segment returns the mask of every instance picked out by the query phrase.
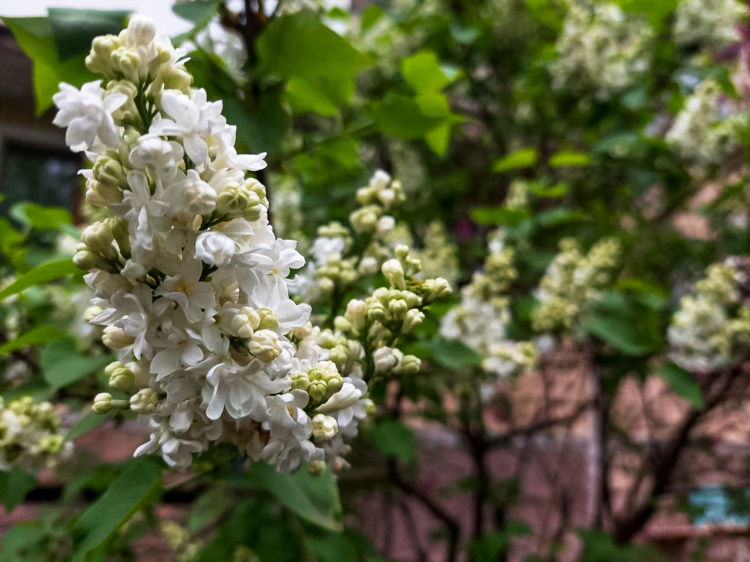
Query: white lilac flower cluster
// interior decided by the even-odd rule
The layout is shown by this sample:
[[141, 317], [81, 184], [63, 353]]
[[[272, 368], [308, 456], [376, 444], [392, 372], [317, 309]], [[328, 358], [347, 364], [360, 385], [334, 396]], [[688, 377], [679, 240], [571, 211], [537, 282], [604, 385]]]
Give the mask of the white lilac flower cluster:
[[65, 440], [65, 436], [58, 432], [60, 420], [49, 402], [34, 403], [31, 397], [24, 397], [7, 403], [0, 397], [0, 471], [8, 471], [14, 468], [33, 471], [54, 467], [72, 453], [72, 443]]
[[649, 69], [648, 48], [655, 34], [645, 17], [639, 14], [626, 13], [614, 3], [585, 0], [570, 0], [562, 32], [556, 43], [558, 57], [550, 67], [554, 88], [567, 89], [575, 93], [591, 93], [601, 99], [607, 99], [638, 81]]
[[746, 4], [737, 0], [681, 0], [677, 5], [673, 30], [675, 41], [680, 44], [701, 44], [713, 47], [722, 47], [740, 40], [738, 25], [748, 16], [748, 8]]
[[91, 322], [104, 326], [102, 342], [118, 352], [118, 360], [105, 369], [116, 395], [98, 394], [93, 407], [98, 412], [127, 407], [147, 420], [152, 436], [135, 454], [160, 454], [171, 468], [186, 469], [196, 453], [206, 451], [212, 443], [234, 443], [242, 455], [274, 465], [281, 472], [293, 471], [303, 460], [318, 463], [328, 460], [320, 443], [338, 431], [328, 418], [352, 406], [352, 396], [367, 392], [361, 385], [354, 393], [346, 383], [327, 385], [324, 395], [293, 386], [291, 376], [314, 369], [324, 370], [329, 378], [341, 380], [334, 364], [318, 354], [316, 345], [293, 331], [307, 330], [310, 305], [293, 303], [288, 294], [289, 272], [305, 265], [293, 242], [276, 238], [268, 220], [265, 187], [247, 173], [265, 168], [264, 155], [241, 155], [234, 149], [236, 131], [222, 116], [222, 102], [208, 102], [205, 90], [190, 88], [192, 78], [184, 68], [182, 54], [150, 21], [136, 16], [120, 35], [95, 38], [86, 66], [108, 78], [103, 88], [100, 81], [85, 84], [80, 91], [64, 83], [54, 98], [59, 110], [54, 123], [68, 127], [66, 138], [73, 151], [84, 151], [94, 166], [87, 173], [87, 200], [108, 210], [112, 216], [86, 227], [73, 262], [88, 272], [85, 280], [95, 293], [93, 304], [101, 309]]
[[535, 367], [539, 356], [534, 345], [530, 342], [510, 340], [506, 334], [506, 326], [511, 322], [511, 316], [507, 291], [518, 276], [514, 263], [514, 250], [503, 245], [502, 232], [498, 231], [490, 237], [489, 252], [485, 262], [483, 271], [475, 272], [471, 282], [462, 289], [461, 302], [447, 313], [441, 321], [440, 333], [445, 338], [459, 340], [467, 346], [483, 356], [483, 370], [491, 375], [502, 378], [514, 377], [530, 371]]
[[397, 222], [390, 213], [403, 203], [404, 195], [400, 182], [394, 181], [385, 171], [377, 170], [367, 186], [357, 190], [357, 201], [361, 206], [349, 215], [350, 229], [336, 221], [319, 228], [311, 250], [312, 256], [294, 292], [309, 302], [319, 299], [323, 295], [329, 295], [336, 291], [343, 292], [363, 275], [372, 275], [378, 272], [379, 267], [392, 253], [387, 242]]
[[381, 270], [388, 282], [388, 287], [379, 287], [366, 299], [353, 299], [348, 302], [345, 313], [334, 320], [335, 329], [343, 336], [358, 343], [362, 347], [364, 368], [363, 378], [367, 381], [375, 377], [385, 378], [400, 375], [413, 375], [420, 371], [421, 360], [413, 355], [404, 355], [397, 345], [399, 338], [411, 332], [424, 321], [426, 308], [435, 301], [451, 294], [452, 288], [445, 278], [419, 279], [418, 275], [421, 271], [421, 262], [412, 256], [407, 246], [400, 246], [395, 249], [395, 257], [388, 260], [381, 266]]
[[544, 332], [567, 331], [575, 328], [581, 316], [599, 296], [602, 288], [612, 281], [619, 259], [621, 250], [619, 240], [612, 238], [599, 240], [585, 255], [576, 239], [562, 239], [559, 245], [560, 252], [549, 266], [535, 295], [540, 304], [532, 311], [532, 326], [534, 330]]
[[706, 272], [706, 277], [695, 285], [693, 294], [682, 297], [679, 308], [673, 318], [667, 334], [671, 349], [670, 358], [678, 365], [692, 372], [710, 372], [730, 366], [733, 362], [743, 357], [750, 347], [750, 311], [745, 304], [740, 289], [747, 281], [746, 274], [737, 267], [737, 262], [730, 259], [724, 263], [711, 265]]
[[665, 137], [668, 144], [684, 159], [703, 166], [718, 163], [728, 154], [736, 143], [738, 128], [742, 126], [744, 118], [741, 114], [732, 114], [732, 102], [724, 96], [718, 83], [709, 79], [700, 83], [688, 98]]
[[444, 277], [452, 286], [456, 283], [460, 274], [460, 269], [457, 247], [450, 239], [443, 223], [439, 221], [433, 221], [428, 226], [423, 237], [423, 248], [413, 251], [414, 258], [421, 260], [422, 268], [422, 274], [426, 277]]

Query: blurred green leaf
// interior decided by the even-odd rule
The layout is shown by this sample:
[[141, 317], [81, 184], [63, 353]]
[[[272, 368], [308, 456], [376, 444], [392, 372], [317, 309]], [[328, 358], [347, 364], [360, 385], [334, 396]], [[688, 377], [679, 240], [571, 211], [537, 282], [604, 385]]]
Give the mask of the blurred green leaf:
[[437, 57], [435, 53], [430, 51], [421, 51], [413, 55], [404, 59], [401, 63], [401, 73], [404, 77], [406, 81], [416, 93], [425, 93], [438, 92], [451, 83], [451, 79], [445, 74], [441, 68]]
[[52, 97], [58, 91], [60, 82], [66, 82], [74, 86], [79, 87], [84, 83], [95, 79], [94, 75], [85, 68], [84, 55], [77, 56], [64, 61], [60, 61], [54, 42], [54, 34], [51, 21], [47, 17], [19, 18], [2, 17], [3, 21], [13, 34], [19, 45], [32, 61], [34, 92], [36, 100], [36, 111], [39, 116], [52, 105]]
[[551, 156], [549, 160], [550, 167], [582, 167], [591, 165], [591, 159], [589, 155], [585, 153], [576, 151], [559, 151]]
[[95, 371], [102, 369], [114, 359], [111, 355], [92, 357], [87, 356], [79, 352], [76, 347], [76, 341], [72, 338], [63, 338], [49, 343], [41, 352], [41, 364], [45, 380], [53, 387], [60, 388], [75, 382]]
[[538, 151], [533, 148], [525, 148], [507, 155], [495, 161], [492, 168], [492, 172], [503, 172], [511, 170], [530, 167], [535, 165], [538, 160]]
[[73, 219], [71, 213], [66, 209], [59, 207], [46, 207], [30, 202], [21, 202], [16, 204], [11, 208], [10, 215], [15, 219], [22, 223], [39, 230], [55, 230], [64, 227], [72, 227], [73, 223]]
[[697, 409], [701, 410], [706, 406], [699, 386], [695, 381], [692, 374], [673, 363], [669, 362], [664, 365], [659, 372], [659, 376], [665, 380], [665, 381], [674, 392], [686, 400]]
[[365, 32], [372, 28], [383, 16], [383, 9], [379, 6], [375, 4], [369, 4], [362, 13], [360, 17], [360, 26], [362, 31]]
[[205, 493], [201, 494], [193, 504], [191, 508], [187, 524], [188, 530], [192, 533], [198, 532], [205, 527], [219, 518], [224, 511], [231, 505], [231, 500], [229, 496], [228, 491], [224, 486], [217, 485], [209, 488]]
[[386, 135], [409, 140], [420, 138], [440, 124], [444, 118], [424, 115], [415, 99], [389, 92], [383, 101], [376, 105], [373, 111], [373, 117], [377, 128]]
[[412, 431], [399, 421], [391, 419], [386, 419], [377, 421], [366, 433], [368, 438], [376, 450], [387, 456], [397, 457], [406, 462], [410, 462], [414, 459], [415, 451], [414, 435]]
[[130, 10], [107, 11], [88, 9], [48, 8], [48, 13], [52, 28], [54, 42], [60, 61], [65, 61], [71, 58], [89, 54], [93, 39], [98, 36], [110, 34], [117, 35], [125, 26]]
[[300, 76], [290, 78], [287, 84], [286, 99], [295, 115], [303, 114], [307, 112], [313, 112], [325, 116], [334, 116], [338, 114], [339, 110], [339, 105], [329, 97], [328, 93], [323, 90], [318, 82], [313, 82]]
[[[258, 462], [253, 464], [240, 480], [233, 481], [234, 485], [245, 488], [267, 491], [298, 516], [312, 524], [338, 533], [342, 528], [340, 503], [338, 497], [338, 489], [330, 474], [326, 472], [312, 483], [304, 467], [291, 475], [284, 475], [276, 472], [274, 468], [267, 464]], [[321, 504], [313, 500], [313, 493], [315, 498], [323, 497], [328, 499], [329, 510], [321, 510]]]
[[520, 209], [510, 209], [503, 206], [495, 207], [475, 208], [471, 210], [471, 218], [476, 224], [483, 225], [499, 225], [516, 226], [525, 220], [530, 217], [528, 212]]
[[89, 411], [83, 416], [69, 429], [65, 435], [66, 441], [71, 441], [98, 427], [114, 417], [117, 411], [113, 410], [106, 414], [99, 414], [93, 411]]
[[268, 92], [262, 96], [258, 104], [250, 109], [244, 108], [240, 99], [231, 98], [224, 100], [224, 114], [229, 122], [237, 126], [237, 139], [252, 153], [268, 152], [270, 158], [276, 157], [280, 154], [282, 141], [289, 129], [291, 122], [290, 115], [282, 105], [279, 93], [275, 92]]
[[172, 11], [180, 17], [193, 23], [196, 29], [203, 29], [218, 12], [219, 7], [223, 3], [219, 0], [193, 0], [189, 1], [178, 2], [172, 5]]
[[151, 458], [139, 458], [128, 462], [124, 469], [100, 498], [86, 509], [77, 520], [73, 528], [74, 535], [79, 538], [72, 558], [73, 562], [87, 562], [95, 557], [122, 526], [147, 505], [155, 500], [161, 488], [161, 466]]
[[285, 77], [300, 76], [308, 78], [329, 78], [333, 80], [350, 81], [358, 71], [368, 66], [368, 59], [347, 41], [319, 21], [313, 12], [305, 10], [274, 19], [258, 39], [257, 51], [265, 70], [278, 73]]
[[[433, 339], [419, 342], [417, 346], [422, 349], [426, 350], [429, 355], [434, 361], [443, 366], [450, 369], [460, 369], [482, 364], [482, 356], [458, 340]], [[423, 355], [416, 353], [421, 359]]]
[[19, 523], [5, 532], [2, 538], [2, 549], [0, 552], [0, 561], [5, 562], [19, 562], [23, 560], [28, 560], [28, 555], [25, 551], [34, 547], [45, 537], [46, 533], [42, 523], [37, 521]]
[[19, 336], [0, 345], [0, 356], [2, 356], [22, 348], [34, 345], [45, 344], [66, 336], [66, 332], [55, 327], [46, 325], [41, 325], [33, 328], [29, 331]]
[[633, 324], [629, 319], [612, 315], [598, 314], [593, 314], [583, 319], [581, 323], [584, 330], [590, 334], [594, 335], [611, 345], [621, 353], [634, 356], [643, 356], [654, 350], [653, 345], [644, 334], [639, 331], [638, 326]]
[[20, 277], [15, 281], [0, 291], [0, 301], [19, 293], [30, 287], [47, 283], [56, 279], [79, 272], [80, 270], [73, 264], [72, 260], [69, 256], [68, 258], [54, 260], [41, 264]]
[[[34, 476], [18, 468], [13, 468], [7, 471], [0, 471], [0, 499], [5, 509], [6, 515], [11, 513], [15, 507], [23, 501], [28, 493], [36, 487], [37, 483]], [[3, 539], [3, 547], [6, 543]]]

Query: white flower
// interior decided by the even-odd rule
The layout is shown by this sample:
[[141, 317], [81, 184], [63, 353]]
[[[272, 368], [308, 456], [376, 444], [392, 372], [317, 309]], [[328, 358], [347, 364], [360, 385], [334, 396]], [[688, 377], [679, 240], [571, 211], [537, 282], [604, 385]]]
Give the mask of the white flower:
[[234, 240], [222, 232], [212, 231], [202, 233], [197, 237], [195, 247], [196, 257], [206, 263], [213, 266], [220, 267], [226, 266], [231, 262], [236, 250], [236, 245]]
[[138, 138], [137, 145], [130, 153], [129, 158], [130, 162], [135, 168], [144, 169], [149, 168], [161, 179], [170, 179], [176, 176], [178, 163], [182, 161], [184, 153], [183, 148], [180, 144], [174, 141], [165, 141], [155, 134], [147, 134]]
[[164, 118], [152, 124], [149, 132], [156, 135], [167, 136], [177, 136], [181, 138], [187, 154], [195, 164], [204, 164], [208, 159], [208, 149], [205, 138], [221, 129], [227, 121], [221, 116], [222, 102], [208, 102], [206, 93], [204, 89], [200, 89], [194, 92], [192, 99], [181, 92], [174, 90], [166, 90], [161, 93], [161, 106], [172, 119]]
[[53, 95], [53, 100], [59, 110], [53, 121], [56, 126], [67, 127], [66, 136], [66, 143], [75, 152], [81, 152], [93, 145], [97, 136], [106, 146], [115, 146], [120, 142], [116, 127], [111, 114], [127, 101], [127, 95], [114, 93], [103, 98], [104, 91], [99, 80], [84, 84], [80, 90], [64, 82], [60, 84], [61, 91]]
[[316, 414], [312, 420], [312, 426], [313, 434], [316, 439], [325, 440], [333, 438], [338, 432], [338, 424], [335, 418], [321, 414]]

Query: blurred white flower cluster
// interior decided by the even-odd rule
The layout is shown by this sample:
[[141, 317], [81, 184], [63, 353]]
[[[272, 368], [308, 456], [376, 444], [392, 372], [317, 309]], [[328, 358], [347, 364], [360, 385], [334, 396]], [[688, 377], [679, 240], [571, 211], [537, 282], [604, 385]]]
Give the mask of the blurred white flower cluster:
[[676, 43], [689, 44], [699, 43], [707, 46], [720, 47], [739, 41], [740, 37], [737, 26], [748, 16], [748, 9], [747, 5], [737, 0], [681, 0], [677, 5], [673, 32]]
[[560, 252], [549, 266], [535, 295], [540, 302], [532, 312], [532, 329], [544, 332], [565, 331], [574, 329], [580, 317], [599, 296], [602, 288], [612, 281], [615, 269], [619, 262], [621, 249], [619, 241], [614, 238], [606, 238], [599, 241], [585, 255], [577, 240], [568, 238], [560, 241]]
[[730, 100], [724, 97], [718, 84], [712, 80], [703, 80], [686, 100], [684, 105], [665, 137], [668, 144], [683, 158], [699, 165], [717, 164], [729, 153], [736, 142], [738, 130], [747, 118], [742, 114], [730, 114], [733, 108]]
[[49, 402], [34, 403], [30, 397], [25, 397], [5, 403], [0, 397], [0, 471], [7, 471], [16, 467], [21, 469], [34, 471], [54, 467], [72, 453], [72, 443], [65, 440], [65, 436], [57, 431], [61, 421]]
[[649, 69], [648, 47], [654, 37], [654, 33], [645, 17], [639, 14], [626, 13], [614, 3], [585, 0], [570, 0], [563, 30], [556, 44], [558, 57], [550, 67], [554, 88], [567, 89], [575, 93], [592, 93], [600, 99], [605, 99], [637, 82]]
[[694, 294], [684, 296], [668, 330], [668, 340], [672, 348], [670, 357], [678, 365], [690, 371], [701, 372], [709, 372], [728, 367], [750, 347], [750, 311], [744, 303], [739, 287], [747, 281], [746, 274], [737, 267], [735, 260], [729, 259], [724, 263], [711, 265], [706, 272], [706, 277], [695, 285]]
[[462, 288], [462, 298], [460, 304], [452, 308], [442, 319], [440, 332], [445, 338], [458, 340], [484, 357], [483, 368], [487, 373], [504, 378], [520, 375], [533, 369], [538, 361], [538, 353], [533, 343], [512, 341], [506, 337], [506, 326], [511, 320], [507, 291], [518, 276], [514, 263], [514, 249], [503, 247], [502, 231], [498, 231], [490, 237], [489, 252], [485, 262], [483, 271], [475, 272], [471, 283]]
[[[88, 273], [85, 280], [95, 293], [93, 304], [101, 309], [91, 322], [104, 326], [102, 342], [118, 352], [118, 360], [107, 367], [110, 385], [116, 392], [97, 395], [93, 408], [99, 413], [127, 407], [147, 419], [152, 438], [136, 450], [136, 455], [159, 453], [172, 468], [187, 469], [195, 453], [205, 452], [213, 442], [233, 443], [243, 455], [272, 464], [281, 472], [293, 471], [303, 460], [318, 463], [328, 460], [320, 444], [337, 433], [336, 424], [317, 414], [333, 415], [352, 407], [352, 395], [366, 393], [366, 385], [353, 392], [335, 369], [312, 340], [308, 342], [310, 306], [293, 302], [288, 296], [289, 272], [305, 265], [293, 242], [276, 238], [267, 218], [265, 187], [246, 173], [265, 168], [264, 155], [241, 155], [234, 149], [236, 130], [222, 115], [222, 102], [208, 102], [205, 90], [190, 88], [192, 78], [183, 65], [183, 54], [148, 20], [135, 16], [121, 35], [95, 38], [86, 66], [108, 78], [104, 89], [99, 81], [85, 84], [80, 91], [64, 83], [54, 100], [59, 109], [55, 123], [68, 128], [66, 138], [73, 151], [85, 151], [94, 169], [82, 172], [87, 178], [87, 199], [91, 204], [108, 208], [112, 216], [86, 227], [73, 261]], [[292, 375], [312, 369], [323, 370], [330, 381], [324, 394], [292, 385]]]
[[312, 256], [293, 291], [308, 302], [319, 300], [322, 295], [341, 294], [362, 276], [376, 274], [381, 264], [393, 253], [388, 243], [397, 222], [390, 213], [405, 200], [400, 182], [391, 180], [390, 175], [379, 169], [371, 178], [368, 186], [357, 190], [357, 201], [361, 206], [349, 215], [350, 229], [338, 222], [333, 222], [318, 229], [318, 236], [313, 241], [311, 251]]

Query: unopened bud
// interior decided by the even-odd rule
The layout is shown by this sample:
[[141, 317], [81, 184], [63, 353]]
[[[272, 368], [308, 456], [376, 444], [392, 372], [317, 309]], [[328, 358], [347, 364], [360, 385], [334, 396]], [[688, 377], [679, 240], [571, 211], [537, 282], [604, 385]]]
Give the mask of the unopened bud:
[[336, 419], [330, 416], [323, 414], [316, 414], [312, 420], [313, 435], [316, 439], [323, 440], [327, 440], [333, 438], [338, 432], [338, 424]]
[[130, 398], [130, 406], [133, 411], [139, 414], [150, 414], [155, 411], [158, 398], [156, 391], [150, 388], [144, 388], [139, 391]]
[[396, 259], [389, 259], [380, 267], [383, 274], [388, 280], [391, 285], [399, 289], [405, 289], [406, 287], [403, 267], [400, 261]]
[[136, 339], [132, 336], [128, 335], [123, 329], [115, 326], [106, 326], [103, 331], [102, 342], [108, 347], [115, 350], [119, 350], [133, 344]]

